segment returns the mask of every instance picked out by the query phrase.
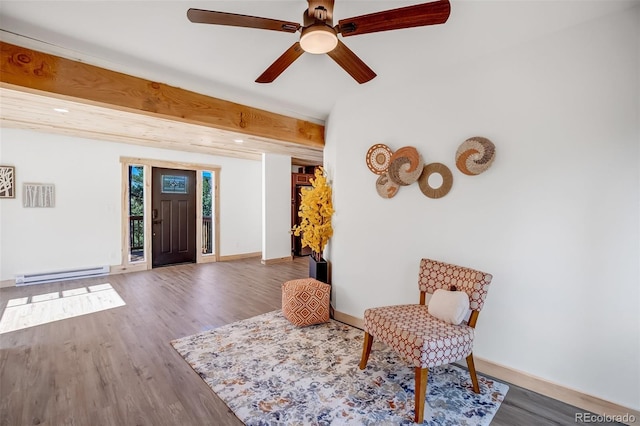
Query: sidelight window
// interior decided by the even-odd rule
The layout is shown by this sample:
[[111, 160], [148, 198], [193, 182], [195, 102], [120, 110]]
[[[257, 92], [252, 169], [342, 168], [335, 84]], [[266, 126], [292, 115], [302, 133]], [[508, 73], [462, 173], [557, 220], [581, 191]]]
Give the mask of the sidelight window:
[[145, 260], [144, 249], [144, 167], [140, 165], [129, 165], [129, 224], [129, 262], [140, 262]]
[[212, 212], [213, 208], [213, 184], [212, 173], [209, 171], [202, 171], [202, 254], [213, 254], [213, 237], [214, 227], [212, 226], [213, 218]]

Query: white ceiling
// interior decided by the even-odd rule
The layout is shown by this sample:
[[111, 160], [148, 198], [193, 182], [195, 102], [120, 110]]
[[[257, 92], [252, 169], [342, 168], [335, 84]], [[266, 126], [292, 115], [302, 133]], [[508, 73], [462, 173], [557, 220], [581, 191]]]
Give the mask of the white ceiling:
[[[359, 85], [326, 55], [304, 54], [272, 84], [260, 84], [253, 82], [267, 67], [298, 39], [299, 34], [191, 23], [186, 19], [186, 10], [192, 7], [299, 22], [308, 3], [304, 0], [206, 1], [199, 0], [119, 1], [1, 0], [0, 5], [0, 40], [73, 59], [223, 99], [323, 124], [336, 101], [342, 97], [369, 91], [380, 85], [400, 84], [410, 75], [428, 78], [431, 72], [461, 65], [474, 58], [528, 41], [638, 4], [640, 0], [501, 0], [451, 0], [451, 16], [444, 25], [408, 29], [343, 38], [343, 42], [379, 75], [370, 82]], [[47, 103], [1, 89], [0, 94], [2, 123], [6, 126], [43, 129], [73, 134], [73, 129], [56, 124], [48, 109], [46, 119], [33, 108], [30, 123], [24, 108], [25, 102]], [[335, 0], [334, 20], [415, 4], [423, 1], [391, 1]], [[242, 156], [231, 140], [236, 136], [212, 133], [211, 152], [223, 155]], [[134, 123], [135, 117], [128, 117], [132, 128], [142, 129], [131, 143], [148, 143], [150, 134], [164, 131], [143, 122]], [[96, 129], [94, 137], [126, 140], [126, 134], [116, 135], [112, 126], [100, 127], [96, 120], [92, 120]], [[269, 141], [254, 141], [249, 154], [255, 158], [261, 152], [282, 152]], [[311, 163], [321, 158], [321, 150], [291, 152], [292, 157]], [[177, 147], [185, 129], [174, 125], [163, 133], [173, 132]], [[104, 116], [109, 123], [123, 118], [88, 109], [84, 113]], [[78, 135], [92, 137], [91, 132], [85, 129]]]

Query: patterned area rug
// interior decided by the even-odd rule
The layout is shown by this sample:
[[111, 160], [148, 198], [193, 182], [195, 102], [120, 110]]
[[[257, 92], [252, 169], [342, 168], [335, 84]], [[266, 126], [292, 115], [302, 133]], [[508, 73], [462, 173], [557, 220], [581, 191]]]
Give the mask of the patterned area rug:
[[[335, 321], [325, 324], [301, 328], [291, 325], [279, 310], [173, 341], [173, 346], [200, 376], [246, 425], [413, 425], [414, 393], [414, 369], [383, 344], [375, 342], [366, 369], [361, 371], [358, 367], [362, 347], [363, 331]], [[433, 368], [429, 372], [424, 425], [488, 425], [497, 411], [507, 392], [509, 386], [478, 375], [481, 391], [480, 395], [473, 392], [467, 371], [452, 365]]]

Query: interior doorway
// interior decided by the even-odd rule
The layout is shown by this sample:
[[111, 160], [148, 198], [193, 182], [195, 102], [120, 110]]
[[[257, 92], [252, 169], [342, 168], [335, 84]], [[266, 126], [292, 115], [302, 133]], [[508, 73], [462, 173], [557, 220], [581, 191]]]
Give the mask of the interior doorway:
[[152, 198], [150, 214], [150, 219], [152, 231], [152, 266], [156, 267], [181, 263], [196, 263], [196, 172], [192, 170], [183, 170], [152, 167]]

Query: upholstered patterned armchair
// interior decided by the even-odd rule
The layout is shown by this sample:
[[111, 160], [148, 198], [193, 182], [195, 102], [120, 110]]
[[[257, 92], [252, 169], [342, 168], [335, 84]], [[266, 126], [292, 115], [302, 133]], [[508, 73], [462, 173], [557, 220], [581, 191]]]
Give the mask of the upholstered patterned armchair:
[[[492, 275], [472, 269], [428, 259], [421, 259], [418, 281], [420, 293], [420, 304], [388, 306], [366, 309], [364, 316], [364, 327], [365, 331], [360, 370], [366, 367], [374, 338], [379, 340], [390, 346], [403, 358], [414, 366], [415, 374], [415, 423], [422, 423], [424, 419], [424, 409], [429, 368], [457, 361], [466, 358], [474, 392], [480, 393], [472, 352], [474, 336], [474, 329], [480, 311], [483, 307]], [[425, 305], [426, 293], [433, 294], [437, 289], [463, 291], [468, 297], [470, 313], [469, 320], [456, 325], [437, 318], [429, 313], [429, 307]]]

